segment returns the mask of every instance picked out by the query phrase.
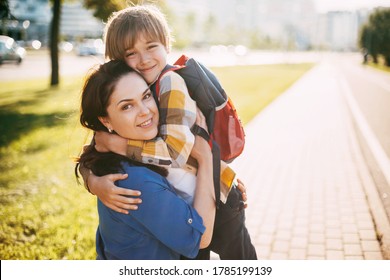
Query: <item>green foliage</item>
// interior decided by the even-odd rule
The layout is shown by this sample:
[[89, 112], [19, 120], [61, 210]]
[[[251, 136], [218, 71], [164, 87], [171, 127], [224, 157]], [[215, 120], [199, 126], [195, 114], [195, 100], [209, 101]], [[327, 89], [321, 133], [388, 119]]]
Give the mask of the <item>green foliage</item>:
[[[125, 1], [117, 0], [109, 0], [111, 1], [103, 0], [84, 0], [84, 6], [89, 9], [94, 10], [93, 15], [97, 18], [103, 20], [105, 23], [109, 17], [113, 12], [118, 11], [126, 7], [126, 3]], [[139, 1], [134, 1], [137, 2]]]
[[361, 32], [359, 40], [360, 45], [363, 49], [364, 47], [372, 57], [375, 63], [379, 60], [377, 59], [378, 55], [382, 55], [384, 57], [386, 65], [390, 67], [390, 8], [377, 8], [370, 16], [367, 24], [363, 26]]
[[[95, 233], [98, 222], [95, 197], [88, 193], [75, 179], [73, 157], [78, 155], [84, 143], [88, 143], [91, 134], [82, 128], [78, 121], [80, 96], [82, 78], [72, 77], [61, 81], [61, 86], [47, 89], [45, 80], [31, 81], [3, 82], [0, 91], [0, 194], [1, 211], [0, 216], [0, 260], [17, 259], [69, 259], [82, 260], [95, 259]], [[312, 65], [273, 65], [271, 66], [247, 66], [220, 68], [214, 68], [229, 95], [234, 101], [244, 123], [248, 122], [253, 116], [278, 96]]]
[[11, 17], [11, 13], [10, 12], [8, 0], [1, 0], [0, 3], [0, 20], [7, 19]]
[[159, 0], [161, 1], [149, 0], [151, 1], [145, 0], [132, 0], [128, 1], [120, 0], [84, 0], [84, 6], [88, 9], [94, 10], [93, 15], [97, 18], [103, 20], [105, 23], [109, 17], [112, 13], [120, 10], [132, 5], [150, 4], [154, 4], [161, 7], [165, 6], [165, 1]]

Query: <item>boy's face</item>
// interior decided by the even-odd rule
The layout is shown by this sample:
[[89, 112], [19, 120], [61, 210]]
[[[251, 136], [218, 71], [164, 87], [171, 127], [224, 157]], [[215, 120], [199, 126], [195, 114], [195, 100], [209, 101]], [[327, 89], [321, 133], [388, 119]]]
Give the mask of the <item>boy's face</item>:
[[125, 55], [124, 59], [127, 65], [139, 72], [148, 84], [153, 83], [167, 64], [167, 56], [168, 52], [164, 45], [157, 41], [151, 41], [147, 39], [141, 33], [134, 45], [134, 47], [125, 51]]

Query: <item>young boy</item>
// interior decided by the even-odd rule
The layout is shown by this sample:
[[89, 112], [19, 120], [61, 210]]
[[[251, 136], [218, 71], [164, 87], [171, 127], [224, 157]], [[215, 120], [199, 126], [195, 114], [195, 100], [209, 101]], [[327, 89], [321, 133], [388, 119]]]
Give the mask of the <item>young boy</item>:
[[[169, 167], [168, 179], [183, 198], [191, 203], [195, 186], [196, 174], [196, 163], [190, 157], [191, 150], [194, 144], [194, 136], [191, 131], [196, 117], [196, 103], [191, 99], [184, 81], [175, 71], [169, 71], [161, 77], [158, 102], [160, 113], [159, 137], [149, 141], [135, 141], [123, 139], [113, 134], [100, 133], [95, 136], [97, 149], [101, 151], [108, 150], [125, 155], [137, 161], [152, 164]], [[167, 65], [167, 56], [170, 49], [170, 32], [165, 18], [161, 12], [152, 6], [134, 6], [115, 13], [108, 21], [105, 32], [106, 56], [110, 59], [123, 60], [142, 75], [148, 84], [153, 84]], [[212, 242], [208, 248], [204, 250], [198, 255], [197, 259], [209, 259], [211, 250], [218, 254], [221, 259], [258, 259], [245, 225], [245, 212], [242, 206], [242, 196], [233, 183], [235, 173], [225, 163], [221, 162], [221, 198], [224, 203], [220, 203], [217, 211]], [[126, 207], [126, 203], [140, 202], [127, 200], [123, 195], [135, 196], [135, 193], [125, 193], [115, 187], [112, 181], [121, 177], [113, 175], [109, 178], [97, 177], [91, 173], [83, 176], [92, 193], [96, 194], [107, 206], [115, 210]], [[147, 122], [140, 125], [148, 126]], [[240, 181], [240, 188], [244, 188]], [[223, 196], [228, 194], [227, 198]]]

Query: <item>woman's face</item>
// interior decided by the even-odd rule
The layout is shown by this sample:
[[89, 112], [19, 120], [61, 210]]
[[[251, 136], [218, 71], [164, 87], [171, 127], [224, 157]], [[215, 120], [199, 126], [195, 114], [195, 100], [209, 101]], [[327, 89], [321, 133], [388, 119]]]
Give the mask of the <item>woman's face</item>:
[[108, 117], [101, 117], [100, 120], [107, 128], [113, 130], [119, 135], [125, 138], [135, 140], [149, 140], [155, 137], [158, 132], [159, 114], [157, 106], [151, 92], [143, 78], [137, 73], [132, 72], [119, 79], [113, 92], [110, 97], [107, 109]]

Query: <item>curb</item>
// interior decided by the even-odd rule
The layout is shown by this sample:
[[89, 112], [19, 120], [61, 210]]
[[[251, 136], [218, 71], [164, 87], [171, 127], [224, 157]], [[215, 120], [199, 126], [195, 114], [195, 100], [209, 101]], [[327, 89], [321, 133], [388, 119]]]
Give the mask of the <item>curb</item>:
[[[339, 78], [339, 83], [342, 89], [346, 103], [351, 114], [354, 127], [351, 127], [351, 132], [360, 135], [363, 143], [359, 143], [358, 138], [352, 139], [351, 142], [352, 149], [359, 152], [354, 153], [357, 158], [356, 162], [359, 164], [359, 172], [374, 221], [376, 228], [377, 237], [380, 243], [384, 259], [389, 260], [390, 258], [390, 222], [373, 177], [369, 170], [371, 169], [364, 156], [362, 145], [365, 145], [373, 158], [388, 185], [390, 185], [390, 161], [371, 129], [363, 115], [353, 95], [349, 86], [344, 78]], [[365, 166], [363, 166], [362, 162], [366, 162]]]

